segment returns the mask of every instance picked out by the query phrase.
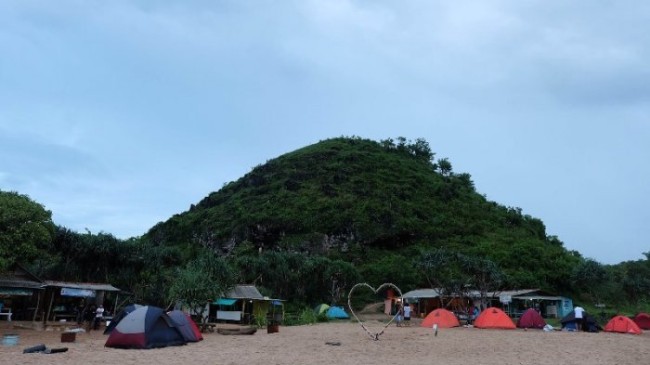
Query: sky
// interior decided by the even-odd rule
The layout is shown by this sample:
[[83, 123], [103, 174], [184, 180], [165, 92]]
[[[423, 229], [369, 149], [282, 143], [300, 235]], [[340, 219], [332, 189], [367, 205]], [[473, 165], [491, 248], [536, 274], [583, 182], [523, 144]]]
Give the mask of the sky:
[[605, 264], [641, 259], [650, 246], [650, 2], [587, 0], [384, 1], [380, 0], [182, 1], [0, 0], [0, 190], [23, 193], [52, 212], [53, 222], [79, 232], [110, 233], [122, 239], [138, 236], [272, 158], [328, 138], [355, 136], [376, 140], [399, 137], [427, 139], [437, 158], [448, 158], [457, 173], [470, 173], [479, 193], [504, 206], [515, 207], [545, 223], [548, 235], [557, 236], [567, 248]]

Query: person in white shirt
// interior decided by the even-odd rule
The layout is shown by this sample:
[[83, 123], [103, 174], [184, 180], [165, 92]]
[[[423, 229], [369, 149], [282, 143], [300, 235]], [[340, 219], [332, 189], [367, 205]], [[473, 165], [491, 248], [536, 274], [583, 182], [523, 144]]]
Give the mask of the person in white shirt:
[[583, 330], [584, 326], [584, 312], [585, 312], [584, 308], [580, 307], [581, 306], [576, 306], [574, 309], [574, 316], [577, 330]]
[[95, 312], [94, 328], [95, 330], [99, 329], [99, 325], [103, 317], [104, 311], [103, 305], [100, 304], [97, 308]]
[[411, 308], [409, 303], [405, 303], [404, 310], [404, 317], [405, 325], [410, 325], [411, 313]]

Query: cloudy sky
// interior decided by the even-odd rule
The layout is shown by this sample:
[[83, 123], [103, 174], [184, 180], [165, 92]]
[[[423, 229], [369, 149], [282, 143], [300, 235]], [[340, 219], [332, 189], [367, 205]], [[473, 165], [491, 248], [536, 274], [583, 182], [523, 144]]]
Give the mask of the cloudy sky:
[[544, 220], [549, 235], [557, 235], [567, 247], [606, 264], [638, 259], [650, 248], [650, 2], [589, 0], [401, 1], [354, 0], [218, 1], [54, 1], [4, 0], [0, 2], [0, 189], [24, 193], [53, 212], [54, 222], [80, 232], [107, 232], [121, 238], [141, 235], [158, 222], [180, 212], [269, 159], [327, 138], [355, 135], [376, 140], [399, 137], [426, 139], [439, 157], [448, 157], [457, 172], [471, 173], [478, 191], [489, 199]]

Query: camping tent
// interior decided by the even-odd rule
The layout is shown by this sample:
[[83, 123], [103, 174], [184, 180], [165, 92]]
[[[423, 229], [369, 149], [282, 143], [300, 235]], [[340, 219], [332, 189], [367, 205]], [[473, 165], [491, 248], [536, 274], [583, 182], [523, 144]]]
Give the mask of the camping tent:
[[320, 305], [316, 306], [314, 310], [317, 315], [324, 314], [329, 310], [330, 306], [326, 304], [322, 303], [324, 304], [318, 304]]
[[135, 310], [136, 309], [140, 307], [142, 307], [142, 305], [136, 304], [130, 304], [125, 307], [110, 320], [110, 324], [107, 325], [105, 329], [104, 334], [110, 334], [111, 332], [124, 317]]
[[643, 332], [636, 323], [629, 318], [624, 316], [619, 315], [612, 318], [607, 324], [604, 328], [604, 331], [609, 332], [613, 332], [635, 334], [640, 334]]
[[429, 313], [422, 322], [421, 325], [423, 327], [433, 327], [436, 323], [439, 328], [448, 328], [461, 326], [456, 316], [452, 312], [442, 308], [439, 308]]
[[633, 319], [636, 324], [642, 329], [650, 329], [650, 315], [646, 313], [639, 313]]
[[545, 320], [542, 317], [535, 309], [529, 307], [522, 315], [517, 322], [517, 327], [522, 328], [535, 328], [542, 329], [546, 324]]
[[[585, 311], [583, 314], [583, 319], [585, 324], [582, 329], [583, 331], [592, 332], [597, 332], [603, 328], [599, 325], [598, 325], [594, 317], [590, 315]], [[562, 328], [568, 330], [577, 330], [577, 321], [575, 318], [575, 313], [576, 312], [572, 311], [564, 317], [561, 321]]]
[[175, 310], [167, 313], [174, 321], [177, 327], [187, 342], [197, 342], [203, 340], [203, 338], [199, 329], [195, 322], [193, 321], [189, 315], [179, 310]]
[[350, 317], [349, 316], [342, 307], [336, 306], [332, 306], [327, 310], [327, 314], [326, 314], [329, 319], [347, 319]]
[[123, 318], [111, 332], [105, 344], [106, 347], [127, 348], [153, 348], [187, 344], [186, 341], [177, 327], [174, 321], [160, 308], [151, 306], [144, 306], [136, 309]]
[[474, 326], [478, 328], [510, 329], [514, 329], [517, 327], [515, 325], [508, 315], [499, 308], [491, 307], [481, 312], [474, 322]]

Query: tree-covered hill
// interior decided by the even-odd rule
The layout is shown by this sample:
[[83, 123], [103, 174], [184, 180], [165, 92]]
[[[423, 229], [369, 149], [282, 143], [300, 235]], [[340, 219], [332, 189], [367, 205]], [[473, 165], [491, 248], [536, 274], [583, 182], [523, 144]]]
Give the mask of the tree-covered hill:
[[[522, 214], [521, 209], [505, 207], [490, 201], [476, 191], [468, 173], [454, 173], [450, 162], [445, 159], [436, 160], [427, 142], [419, 139], [412, 143], [404, 139], [377, 141], [357, 138], [336, 138], [323, 141], [280, 156], [252, 169], [249, 173], [208, 196], [189, 210], [153, 227], [146, 236], [154, 245], [171, 246], [193, 244], [213, 249], [224, 255], [237, 252], [237, 247], [300, 253], [341, 259], [359, 266], [362, 273], [375, 271], [373, 267], [398, 254], [401, 270], [410, 270], [409, 263], [425, 249], [440, 248], [493, 260], [506, 272], [510, 286], [567, 289], [570, 270], [579, 260], [577, 253], [566, 251], [556, 237], [547, 237], [542, 220]], [[423, 285], [415, 279], [410, 285]], [[388, 271], [400, 267], [386, 267]]]
[[14, 263], [25, 264], [35, 275], [52, 280], [108, 282], [132, 294], [132, 301], [167, 306], [181, 298], [203, 306], [235, 283], [255, 283], [264, 294], [286, 299], [296, 307], [341, 301], [353, 284], [363, 281], [374, 284], [393, 282], [405, 291], [420, 287], [437, 287], [457, 293], [465, 289], [540, 288], [570, 295], [587, 303], [604, 303], [646, 311], [650, 290], [650, 251], [644, 259], [606, 266], [565, 249], [558, 238], [547, 235], [542, 220], [523, 214], [520, 208], [506, 207], [488, 200], [475, 190], [469, 174], [454, 172], [448, 159], [437, 159], [424, 139], [413, 142], [404, 139], [377, 141], [355, 138], [334, 138], [317, 143], [276, 158], [252, 169], [248, 174], [210, 194], [190, 209], [154, 226], [145, 236], [120, 241], [109, 233], [79, 233], [55, 225], [44, 206], [19, 193], [0, 191], [0, 275]]

